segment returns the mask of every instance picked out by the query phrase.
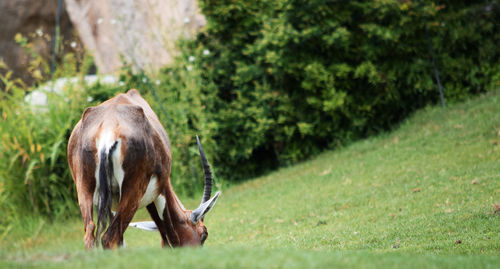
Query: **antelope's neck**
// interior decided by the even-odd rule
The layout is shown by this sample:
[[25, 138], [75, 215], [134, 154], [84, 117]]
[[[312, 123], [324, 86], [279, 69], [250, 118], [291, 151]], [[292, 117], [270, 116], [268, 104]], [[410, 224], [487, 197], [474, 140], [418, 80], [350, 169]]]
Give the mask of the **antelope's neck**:
[[184, 222], [187, 220], [186, 211], [184, 207], [173, 190], [170, 181], [164, 190], [158, 197], [157, 201], [155, 202], [158, 212], [158, 214], [163, 222], [167, 238], [171, 246], [179, 246], [181, 242], [182, 238], [182, 232], [180, 232], [178, 228], [179, 224]]

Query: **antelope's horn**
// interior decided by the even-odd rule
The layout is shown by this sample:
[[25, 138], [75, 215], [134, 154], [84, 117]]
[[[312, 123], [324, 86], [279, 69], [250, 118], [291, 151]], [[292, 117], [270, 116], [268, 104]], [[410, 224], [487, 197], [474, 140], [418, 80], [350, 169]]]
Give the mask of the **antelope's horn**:
[[209, 200], [211, 195], [212, 187], [212, 174], [207, 160], [203, 150], [198, 136], [196, 136], [196, 138], [201, 159], [203, 167], [204, 173], [204, 191], [202, 200], [202, 204]]

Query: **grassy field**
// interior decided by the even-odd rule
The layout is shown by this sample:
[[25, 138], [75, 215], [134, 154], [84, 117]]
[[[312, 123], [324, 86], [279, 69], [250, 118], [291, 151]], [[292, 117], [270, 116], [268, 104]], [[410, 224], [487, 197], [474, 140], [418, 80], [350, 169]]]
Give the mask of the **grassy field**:
[[[334, 266], [400, 268], [500, 268], [500, 212], [495, 212], [495, 205], [500, 203], [500, 92], [497, 91], [445, 109], [436, 107], [421, 110], [392, 132], [358, 142], [339, 150], [327, 152], [313, 159], [224, 190], [215, 208], [206, 219], [209, 235], [205, 247], [196, 249], [160, 249], [160, 236], [156, 232], [128, 229], [125, 235], [127, 248], [114, 251], [84, 251], [83, 246], [83, 225], [78, 218], [51, 223], [38, 219], [28, 219], [11, 228], [8, 233], [0, 235], [0, 267], [61, 267], [84, 268], [91, 266], [114, 268], [149, 268], [163, 266], [173, 268], [325, 268]], [[148, 219], [147, 214], [143, 210], [136, 215], [136, 220]], [[189, 200], [185, 204], [194, 207], [199, 200]]]

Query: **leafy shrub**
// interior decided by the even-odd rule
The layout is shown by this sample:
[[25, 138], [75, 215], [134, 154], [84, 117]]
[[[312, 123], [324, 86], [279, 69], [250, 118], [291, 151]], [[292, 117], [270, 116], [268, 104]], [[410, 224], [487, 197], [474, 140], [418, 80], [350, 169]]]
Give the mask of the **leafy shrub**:
[[[214, 142], [213, 157], [220, 175], [233, 180], [246, 178], [270, 169], [306, 158], [328, 148], [388, 129], [416, 109], [439, 100], [429, 47], [432, 45], [447, 101], [454, 102], [484, 91], [498, 82], [499, 58], [498, 47], [500, 32], [495, 21], [500, 14], [498, 3], [487, 1], [472, 4], [466, 1], [335, 1], [313, 0], [215, 1], [207, 0], [200, 3], [208, 21], [207, 29], [193, 43], [184, 44], [182, 62], [192, 65], [191, 79], [196, 80], [202, 100], [207, 106], [205, 113], [209, 135]], [[188, 63], [188, 54], [202, 60]], [[204, 57], [204, 50], [210, 51], [210, 56]]]

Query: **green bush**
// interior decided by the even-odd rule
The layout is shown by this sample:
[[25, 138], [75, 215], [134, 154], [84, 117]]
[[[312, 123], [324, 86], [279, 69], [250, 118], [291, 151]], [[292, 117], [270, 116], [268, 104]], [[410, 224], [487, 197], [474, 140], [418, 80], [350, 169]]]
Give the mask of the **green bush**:
[[[281, 165], [287, 165], [332, 147], [388, 129], [415, 110], [439, 100], [429, 45], [432, 44], [447, 102], [455, 102], [498, 85], [500, 31], [495, 21], [500, 14], [498, 3], [490, 1], [472, 4], [466, 1], [332, 1], [316, 0], [215, 1], [201, 1], [202, 11], [207, 17], [208, 25], [195, 41], [183, 44], [183, 53], [175, 72], [187, 73], [190, 80], [196, 81], [193, 99], [206, 105], [205, 118], [207, 131], [213, 144], [212, 154], [219, 176], [234, 180], [247, 178]], [[198, 60], [189, 63], [189, 54]], [[165, 91], [169, 92], [173, 87], [166, 85]], [[191, 73], [184, 70], [190, 65]]]

